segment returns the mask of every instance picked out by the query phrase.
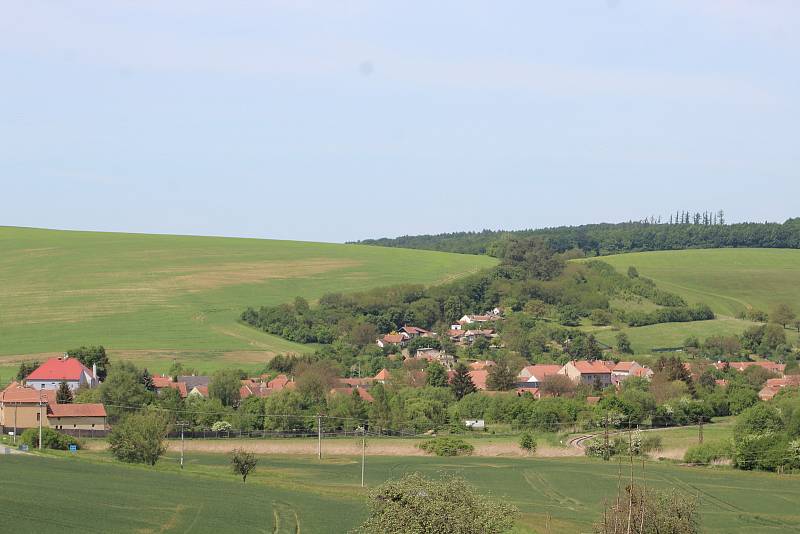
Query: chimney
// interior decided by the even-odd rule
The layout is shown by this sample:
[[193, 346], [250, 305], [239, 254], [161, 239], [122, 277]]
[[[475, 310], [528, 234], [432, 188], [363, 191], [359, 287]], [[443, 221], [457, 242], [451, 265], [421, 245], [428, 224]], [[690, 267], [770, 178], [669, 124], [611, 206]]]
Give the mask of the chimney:
[[93, 363], [92, 369], [92, 373], [95, 378], [97, 378], [97, 367], [96, 363]]

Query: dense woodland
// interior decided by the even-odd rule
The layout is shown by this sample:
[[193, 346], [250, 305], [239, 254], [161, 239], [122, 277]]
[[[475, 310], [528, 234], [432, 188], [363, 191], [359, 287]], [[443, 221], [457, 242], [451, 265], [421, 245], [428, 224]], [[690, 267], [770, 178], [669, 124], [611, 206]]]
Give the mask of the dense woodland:
[[588, 255], [603, 255], [641, 251], [744, 247], [759, 248], [800, 248], [800, 218], [790, 219], [783, 223], [747, 223], [725, 224], [724, 212], [714, 213], [707, 212], [699, 213], [678, 212], [666, 218], [652, 218], [640, 221], [569, 226], [514, 231], [486, 230], [479, 232], [461, 232], [362, 240], [361, 244], [406, 248], [435, 250], [471, 254], [486, 254], [497, 257], [503, 257], [505, 247], [511, 238], [530, 237], [541, 237], [551, 248], [559, 253], [578, 248]]

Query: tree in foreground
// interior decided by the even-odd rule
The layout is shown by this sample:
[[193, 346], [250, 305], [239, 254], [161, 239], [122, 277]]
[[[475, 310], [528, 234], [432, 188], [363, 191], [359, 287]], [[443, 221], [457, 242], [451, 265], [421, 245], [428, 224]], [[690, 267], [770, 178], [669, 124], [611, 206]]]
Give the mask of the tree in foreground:
[[234, 473], [241, 475], [244, 483], [248, 475], [255, 470], [258, 461], [254, 454], [243, 449], [234, 449], [231, 454], [231, 459], [232, 469]]
[[74, 398], [72, 391], [69, 386], [65, 381], [61, 381], [56, 392], [56, 402], [59, 404], [67, 404], [72, 403]]
[[438, 480], [426, 478], [417, 472], [393, 481], [388, 481], [371, 491], [369, 495], [369, 518], [354, 532], [376, 534], [499, 534], [511, 530], [518, 510], [505, 502], [495, 500], [480, 494], [462, 478], [446, 476]]
[[166, 451], [167, 447], [164, 441], [168, 431], [168, 423], [166, 418], [161, 414], [154, 412], [144, 412], [127, 415], [119, 424], [115, 425], [108, 438], [109, 446], [112, 453], [118, 460], [130, 463], [145, 463], [149, 465], [155, 465], [159, 458]]
[[696, 499], [683, 495], [675, 490], [661, 491], [630, 485], [619, 492], [614, 502], [604, 511], [602, 519], [594, 525], [595, 534], [695, 534], [700, 533], [698, 504]]
[[454, 375], [451, 381], [451, 388], [456, 399], [459, 400], [465, 396], [476, 391], [477, 389], [474, 384], [470, 375], [467, 366], [461, 363], [456, 366]]

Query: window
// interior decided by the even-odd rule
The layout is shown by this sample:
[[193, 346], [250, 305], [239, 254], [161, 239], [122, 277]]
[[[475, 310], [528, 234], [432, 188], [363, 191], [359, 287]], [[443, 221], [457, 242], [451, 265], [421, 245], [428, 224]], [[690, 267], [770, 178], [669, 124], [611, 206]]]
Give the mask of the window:
[[37, 412], [36, 417], [36, 418], [37, 423], [40, 419], [40, 413]]

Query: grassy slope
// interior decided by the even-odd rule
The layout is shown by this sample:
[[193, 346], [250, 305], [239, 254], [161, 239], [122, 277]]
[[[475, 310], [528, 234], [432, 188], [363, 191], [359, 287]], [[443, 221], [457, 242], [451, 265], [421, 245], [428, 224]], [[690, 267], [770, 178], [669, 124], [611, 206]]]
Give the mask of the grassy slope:
[[643, 276], [651, 277], [659, 287], [677, 293], [690, 302], [704, 302], [711, 306], [717, 314], [732, 316], [750, 306], [767, 311], [776, 303], [783, 302], [794, 304], [800, 302], [800, 250], [772, 249], [711, 249], [637, 253], [601, 258], [624, 273], [633, 264]]
[[[38, 532], [43, 522], [61, 532], [92, 531], [88, 517], [97, 520], [95, 531], [133, 532], [211, 532], [235, 529], [274, 532], [294, 532], [298, 522], [302, 533], [341, 533], [356, 525], [365, 512], [359, 481], [360, 471], [358, 457], [335, 457], [319, 462], [297, 457], [263, 456], [258, 469], [244, 485], [229, 473], [226, 455], [192, 454], [183, 473], [178, 470], [174, 457], [161, 462], [155, 469], [70, 458], [3, 457], [3, 471], [14, 484], [0, 484], [0, 507], [15, 511], [15, 532]], [[483, 491], [508, 500], [522, 511], [517, 532], [540, 532], [549, 513], [554, 533], [590, 532], [590, 523], [598, 517], [604, 500], [613, 495], [617, 484], [618, 465], [584, 458], [556, 459], [369, 457], [366, 470], [368, 487], [406, 472], [419, 471], [434, 476], [443, 472], [460, 473]], [[785, 532], [797, 527], [800, 517], [793, 503], [800, 501], [800, 477], [738, 472], [726, 469], [683, 468], [667, 464], [647, 464], [648, 485], [676, 486], [686, 493], [700, 494], [704, 533]], [[48, 513], [42, 517], [40, 502], [48, 502]], [[82, 488], [79, 492], [63, 491], [69, 487]]]
[[264, 361], [263, 353], [253, 357], [246, 352], [298, 350], [302, 347], [236, 323], [238, 315], [246, 307], [290, 302], [297, 294], [312, 299], [332, 291], [350, 291], [398, 283], [437, 283], [495, 264], [489, 257], [350, 245], [250, 239], [61, 231], [0, 227], [0, 356], [60, 351], [83, 344], [104, 344], [114, 354], [134, 350], [163, 353], [130, 353], [146, 362], [164, 357], [163, 351], [186, 351], [189, 360], [212, 365], [223, 352], [238, 351], [228, 357], [229, 363]]
[[[779, 302], [786, 302], [800, 310], [800, 250], [768, 249], [710, 249], [702, 250], [663, 251], [616, 255], [600, 258], [624, 273], [631, 264], [643, 275], [653, 279], [659, 287], [680, 295], [690, 303], [703, 302], [711, 306], [718, 315], [717, 320], [692, 323], [672, 323], [625, 329], [637, 353], [648, 352], [653, 348], [681, 346], [686, 337], [693, 335], [702, 339], [709, 336], [737, 334], [754, 323], [735, 319], [733, 315], [749, 306], [766, 311]], [[606, 329], [596, 329], [598, 338], [605, 343], [613, 343], [616, 332]], [[796, 332], [786, 332], [791, 339], [797, 340]]]

